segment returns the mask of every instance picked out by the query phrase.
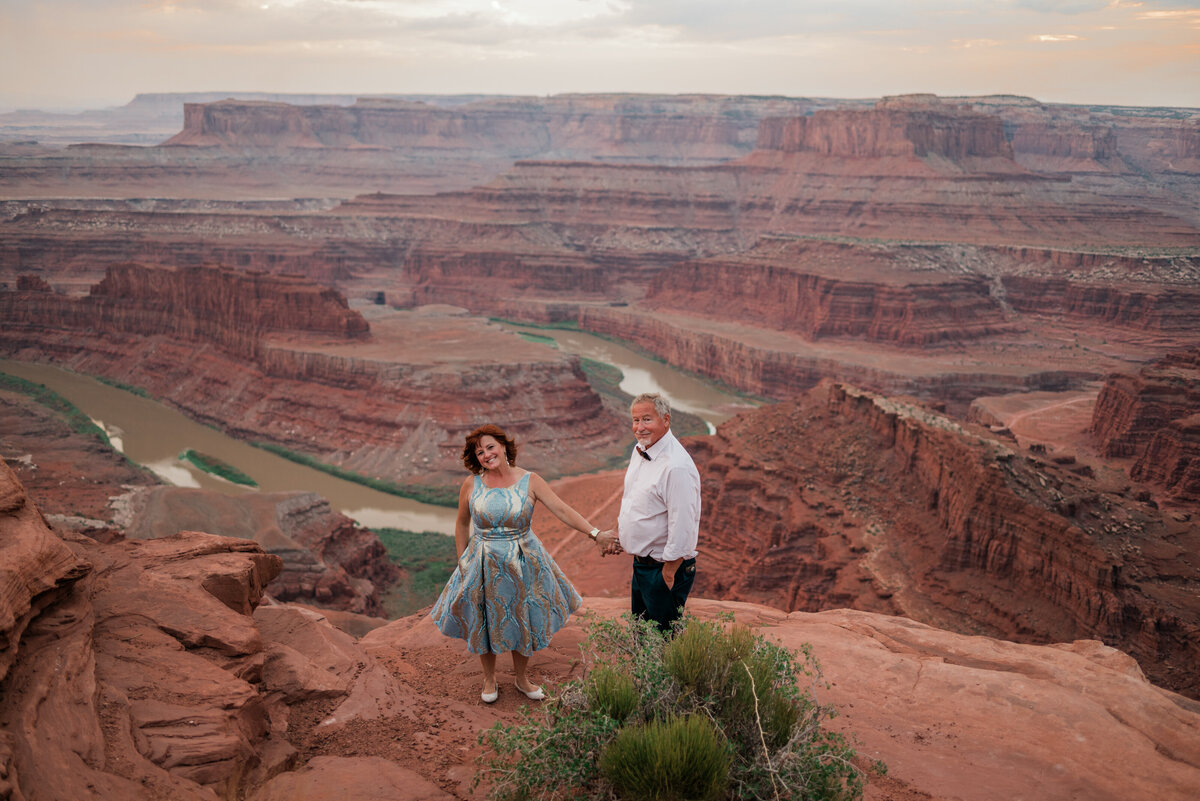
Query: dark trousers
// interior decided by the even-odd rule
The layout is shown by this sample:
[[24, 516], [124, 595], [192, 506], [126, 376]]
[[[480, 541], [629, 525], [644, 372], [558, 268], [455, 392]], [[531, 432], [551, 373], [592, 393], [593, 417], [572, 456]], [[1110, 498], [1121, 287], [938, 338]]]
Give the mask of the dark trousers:
[[676, 571], [673, 588], [668, 588], [662, 576], [662, 563], [642, 561], [642, 558], [634, 557], [631, 587], [631, 605], [634, 616], [655, 621], [664, 633], [670, 632], [672, 623], [680, 617], [695, 578], [695, 558], [684, 560]]

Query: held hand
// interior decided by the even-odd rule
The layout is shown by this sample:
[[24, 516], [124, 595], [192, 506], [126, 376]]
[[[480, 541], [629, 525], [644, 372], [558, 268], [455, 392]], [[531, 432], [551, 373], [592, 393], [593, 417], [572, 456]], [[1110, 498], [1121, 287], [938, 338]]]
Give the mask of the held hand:
[[596, 543], [602, 556], [621, 553], [622, 549], [618, 541], [614, 530], [609, 530], [598, 533]]

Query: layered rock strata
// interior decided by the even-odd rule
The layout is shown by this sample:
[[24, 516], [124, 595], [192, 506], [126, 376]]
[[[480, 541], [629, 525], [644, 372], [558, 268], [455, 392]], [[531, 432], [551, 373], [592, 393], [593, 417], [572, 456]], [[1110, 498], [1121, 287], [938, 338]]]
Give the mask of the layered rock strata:
[[[134, 799], [292, 798], [337, 799], [350, 792], [436, 799], [475, 799], [479, 732], [497, 722], [523, 721], [526, 702], [504, 680], [499, 702], [484, 709], [478, 702], [479, 666], [458, 641], [442, 637], [425, 614], [399, 620], [355, 640], [309, 609], [272, 603], [263, 593], [279, 562], [252, 543], [190, 531], [164, 539], [103, 545], [82, 536], [62, 542], [45, 527], [12, 474], [0, 467], [4, 563], [0, 591], [11, 613], [0, 619], [6, 649], [0, 673], [0, 761], [5, 791], [15, 798]], [[842, 712], [833, 725], [854, 740], [862, 756], [887, 763], [888, 776], [871, 776], [869, 793], [945, 801], [993, 801], [1035, 791], [1048, 798], [1188, 800], [1200, 784], [1200, 717], [1189, 700], [1151, 685], [1126, 655], [1093, 641], [1031, 646], [952, 634], [899, 618], [842, 610], [810, 615], [697, 597], [688, 604], [704, 620], [730, 614], [792, 650], [811, 649], [825, 670], [818, 699]], [[534, 675], [551, 689], [580, 674], [581, 623], [578, 615], [533, 662]], [[615, 618], [628, 601], [592, 598], [586, 605], [596, 615]]]
[[[264, 275], [238, 279], [236, 271], [167, 270], [130, 266], [112, 270], [113, 280], [99, 284], [99, 294], [78, 300], [46, 292], [0, 292], [0, 315], [9, 322], [0, 333], [0, 349], [19, 358], [59, 363], [81, 372], [111, 377], [137, 387], [239, 437], [278, 444], [360, 473], [435, 489], [448, 497], [462, 476], [459, 458], [463, 434], [484, 422], [500, 418], [523, 442], [536, 467], [552, 475], [566, 468], [591, 470], [606, 463], [604, 449], [614, 447], [620, 432], [615, 420], [589, 386], [577, 359], [537, 346], [480, 321], [435, 313], [388, 316], [365, 338], [365, 321], [339, 297], [312, 285], [295, 296], [273, 294]], [[162, 292], [174, 305], [157, 300], [162, 275], [186, 287], [178, 297]], [[322, 318], [306, 303], [320, 297], [332, 313]], [[239, 323], [236, 309], [246, 309], [249, 320]], [[279, 279], [284, 289], [297, 285], [294, 279]]]
[[689, 440], [703, 477], [705, 517], [702, 551], [710, 566], [704, 593], [811, 611], [847, 604], [874, 611], [893, 611], [940, 626], [1033, 642], [1093, 637], [1128, 651], [1155, 681], [1195, 697], [1200, 693], [1200, 675], [1196, 671], [1200, 626], [1200, 569], [1189, 557], [1200, 549], [1200, 532], [1186, 520], [1102, 487], [1071, 468], [1022, 454], [983, 431], [965, 428], [927, 409], [828, 383], [806, 398], [743, 414], [719, 427], [716, 438]]
[[1158, 432], [1175, 421], [1190, 417], [1200, 411], [1200, 349], [1174, 352], [1144, 367], [1136, 374], [1122, 373], [1109, 375], [1099, 395], [1093, 415], [1092, 426], [1103, 455], [1115, 457], [1141, 456], [1143, 449]]
[[267, 552], [281, 559], [280, 574], [267, 588], [273, 598], [373, 616], [385, 615], [379, 592], [403, 579], [402, 571], [390, 562], [381, 541], [369, 530], [333, 510], [327, 500], [313, 493], [261, 493], [234, 497], [203, 490], [175, 487], [157, 487], [131, 492], [115, 500], [121, 511], [117, 522], [127, 538], [145, 540], [171, 536], [182, 530], [204, 531], [221, 536], [255, 541]]

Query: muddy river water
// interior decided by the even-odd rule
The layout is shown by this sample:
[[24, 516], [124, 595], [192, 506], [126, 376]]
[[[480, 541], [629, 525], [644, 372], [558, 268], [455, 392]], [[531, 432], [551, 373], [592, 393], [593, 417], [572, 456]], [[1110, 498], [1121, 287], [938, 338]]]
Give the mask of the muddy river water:
[[[282, 458], [193, 421], [171, 407], [56, 367], [0, 359], [0, 371], [47, 386], [79, 408], [109, 434], [112, 443], [134, 461], [147, 467], [165, 481], [178, 486], [205, 488], [232, 495], [248, 492], [311, 491], [328, 498], [337, 510], [369, 527], [386, 527], [453, 534], [454, 510], [383, 493]], [[660, 391], [670, 397], [675, 407], [702, 416], [712, 426], [726, 418], [741, 401], [702, 381], [608, 341], [577, 332], [535, 330], [538, 335], [551, 337], [560, 349], [619, 367], [625, 376], [620, 387], [626, 392]], [[207, 474], [179, 458], [181, 452], [190, 448], [232, 464], [259, 483], [258, 489], [242, 487]]]

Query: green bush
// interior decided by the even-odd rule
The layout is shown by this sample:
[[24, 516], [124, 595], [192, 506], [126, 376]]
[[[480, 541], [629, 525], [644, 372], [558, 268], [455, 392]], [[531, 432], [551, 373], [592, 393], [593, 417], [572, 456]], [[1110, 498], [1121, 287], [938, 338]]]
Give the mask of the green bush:
[[602, 752], [599, 772], [624, 797], [640, 801], [714, 801], [724, 796], [730, 767], [729, 756], [722, 738], [710, 719], [698, 713], [685, 717], [623, 728]]
[[631, 677], [605, 666], [601, 666], [593, 670], [588, 676], [585, 688], [589, 708], [598, 711], [619, 722], [623, 722], [639, 707], [640, 697]]
[[[729, 620], [709, 622], [685, 616], [670, 639], [662, 637], [655, 624], [626, 615], [623, 619], [590, 621], [581, 651], [588, 671], [583, 678], [565, 684], [535, 712], [527, 711], [519, 724], [498, 723], [480, 736], [485, 749], [478, 779], [492, 781], [492, 799], [567, 799], [589, 801], [615, 798], [654, 798], [797, 799], [801, 801], [854, 801], [861, 798], [866, 778], [845, 738], [821, 727], [834, 713], [801, 688], [816, 686], [820, 671], [807, 646], [794, 653]], [[707, 741], [669, 757], [663, 744], [683, 737], [700, 743], [703, 734], [675, 732], [675, 726], [694, 727], [708, 725], [720, 748], [727, 771], [718, 784], [682, 785], [675, 781], [678, 759], [692, 777], [709, 777], [714, 760]]]

